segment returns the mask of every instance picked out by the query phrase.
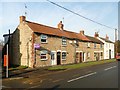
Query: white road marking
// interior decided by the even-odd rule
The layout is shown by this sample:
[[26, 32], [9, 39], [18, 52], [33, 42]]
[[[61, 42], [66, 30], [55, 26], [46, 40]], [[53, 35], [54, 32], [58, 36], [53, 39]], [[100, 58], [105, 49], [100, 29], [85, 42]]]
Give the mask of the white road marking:
[[118, 66], [115, 66], [111, 67], [104, 69], [105, 71], [109, 70], [113, 68], [116, 68]]
[[77, 77], [79, 78], [72, 79], [66, 82], [68, 82], [68, 83], [79, 79], [83, 78], [96, 74], [98, 72], [94, 72], [83, 76]]

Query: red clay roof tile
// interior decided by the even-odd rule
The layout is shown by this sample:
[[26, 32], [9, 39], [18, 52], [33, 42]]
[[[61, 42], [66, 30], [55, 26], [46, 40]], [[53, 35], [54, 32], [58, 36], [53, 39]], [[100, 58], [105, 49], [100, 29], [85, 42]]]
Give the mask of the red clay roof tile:
[[40, 24], [28, 21], [26, 21], [28, 26], [35, 32], [40, 33], [51, 35], [59, 36], [62, 37], [66, 37], [72, 39], [77, 39], [85, 41], [92, 41], [86, 37], [86, 36], [79, 33], [77, 33], [65, 30], [60, 30], [57, 28], [52, 27]]

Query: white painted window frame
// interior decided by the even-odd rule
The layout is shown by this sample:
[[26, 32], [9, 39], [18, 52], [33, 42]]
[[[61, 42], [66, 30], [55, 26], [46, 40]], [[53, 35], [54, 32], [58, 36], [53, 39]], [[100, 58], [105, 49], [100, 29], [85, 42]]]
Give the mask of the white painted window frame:
[[62, 59], [63, 61], [66, 60], [67, 57], [67, 52], [65, 51], [62, 51], [62, 54], [65, 52], [66, 54], [66, 58], [64, 59], [63, 60], [63, 55], [62, 55]]
[[[67, 39], [64, 37], [62, 37], [62, 47], [63, 46], [67, 46], [67, 43]], [[66, 44], [63, 44], [64, 43], [66, 43]]]
[[[48, 43], [48, 39], [47, 41], [48, 37], [48, 36], [44, 34], [42, 34], [41, 33], [40, 38], [41, 43]], [[47, 42], [42, 42], [42, 39], [45, 39], [46, 41]], [[44, 36], [45, 36], [45, 38], [41, 37]]]
[[[48, 52], [49, 51], [43, 50], [41, 51], [40, 52], [40, 60], [42, 61], [46, 61], [48, 58], [48, 54], [47, 56]], [[45, 59], [41, 59], [41, 54], [46, 54], [46, 58]], [[43, 52], [46, 51], [46, 53]]]

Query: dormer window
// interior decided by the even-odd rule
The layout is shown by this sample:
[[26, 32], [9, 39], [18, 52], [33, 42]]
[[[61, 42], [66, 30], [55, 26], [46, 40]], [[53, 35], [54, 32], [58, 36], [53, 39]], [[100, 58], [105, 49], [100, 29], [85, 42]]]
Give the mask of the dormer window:
[[62, 37], [62, 45], [65, 46], [67, 45], [67, 41], [65, 37]]
[[45, 35], [41, 34], [40, 38], [41, 36], [41, 43], [47, 43], [47, 35]]

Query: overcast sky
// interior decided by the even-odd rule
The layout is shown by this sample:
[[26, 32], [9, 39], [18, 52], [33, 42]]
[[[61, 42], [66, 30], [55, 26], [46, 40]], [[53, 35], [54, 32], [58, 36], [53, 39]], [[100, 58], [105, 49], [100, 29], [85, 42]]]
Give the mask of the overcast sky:
[[[0, 39], [4, 39], [2, 38], [3, 34], [4, 34], [8, 33], [8, 29], [10, 29], [12, 33], [18, 25], [19, 23], [19, 16], [24, 15], [25, 11], [24, 3], [27, 7], [26, 12], [27, 10], [27, 20], [30, 21], [35, 22], [46, 25], [54, 27], [56, 27], [60, 20], [63, 20], [64, 28], [66, 30], [76, 32], [78, 33], [80, 30], [84, 30], [86, 35], [94, 36], [94, 33], [98, 31], [100, 36], [103, 37], [107, 36], [106, 35], [106, 33], [113, 42], [114, 40], [114, 29], [110, 29], [103, 26], [101, 26], [85, 19], [67, 11], [50, 3], [45, 0], [39, 1], [38, 3], [38, 0], [34, 0], [35, 1], [33, 2], [30, 2], [33, 1], [33, 0], [21, 0], [19, 3], [18, 0], [3, 0], [5, 1], [0, 0], [2, 1], [0, 4], [0, 12], [3, 14], [0, 14], [0, 35], [1, 33]], [[115, 2], [112, 0], [109, 0], [110, 2], [107, 0], [103, 2], [94, 2], [94, 0], [90, 0], [91, 1], [87, 2], [88, 0], [84, 0], [84, 2], [80, 2], [83, 0], [75, 0], [73, 3], [72, 0], [68, 0], [65, 2], [63, 0], [60, 2], [55, 2], [58, 4], [73, 11], [93, 20], [106, 25], [114, 28], [118, 28], [118, 0], [114, 0]], [[63, 19], [64, 16], [64, 21]], [[54, 1], [56, 0], [52, 0]], [[24, 2], [25, 1], [27, 2]]]

